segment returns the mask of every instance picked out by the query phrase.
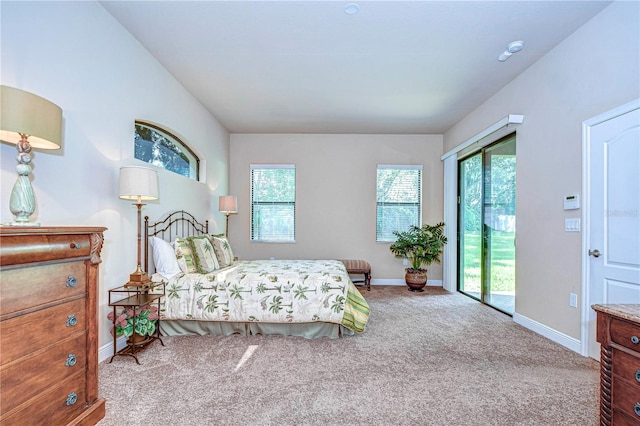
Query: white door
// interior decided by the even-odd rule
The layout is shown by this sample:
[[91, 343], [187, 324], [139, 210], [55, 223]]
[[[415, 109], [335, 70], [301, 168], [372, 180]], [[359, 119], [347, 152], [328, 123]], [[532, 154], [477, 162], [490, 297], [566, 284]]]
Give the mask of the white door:
[[586, 223], [588, 227], [585, 240], [588, 257], [585, 262], [587, 282], [587, 329], [587, 348], [589, 356], [599, 360], [600, 349], [595, 337], [596, 316], [591, 304], [613, 303], [640, 304], [640, 102], [634, 102], [602, 116], [586, 123], [587, 151], [587, 169], [588, 205]]

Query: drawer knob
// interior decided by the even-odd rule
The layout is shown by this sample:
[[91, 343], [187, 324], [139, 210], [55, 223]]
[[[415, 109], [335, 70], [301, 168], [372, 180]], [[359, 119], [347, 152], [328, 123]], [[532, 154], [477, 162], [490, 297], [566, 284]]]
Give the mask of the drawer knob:
[[636, 336], [632, 336], [631, 338], [631, 342], [634, 344], [636, 344], [640, 343], [640, 338], [639, 338]]
[[78, 320], [76, 316], [72, 314], [70, 316], [69, 314], [66, 322], [66, 326], [68, 327], [72, 327], [76, 325], [77, 325]]
[[638, 370], [636, 370], [635, 375], [636, 380], [639, 382], [640, 382], [640, 369]]
[[74, 276], [73, 275], [69, 275], [67, 279], [66, 286], [69, 287], [75, 287], [77, 284], [77, 278]]
[[640, 416], [640, 402], [636, 402], [634, 406], [634, 410], [636, 414], [636, 415]]
[[77, 394], [74, 392], [70, 392], [72, 393], [69, 393], [66, 400], [66, 404], [67, 406], [74, 405], [77, 401]]
[[71, 367], [75, 365], [77, 361], [75, 354], [69, 354], [65, 364], [66, 367]]
[[73, 249], [80, 249], [80, 245], [79, 245], [75, 243], [70, 243], [70, 248]]

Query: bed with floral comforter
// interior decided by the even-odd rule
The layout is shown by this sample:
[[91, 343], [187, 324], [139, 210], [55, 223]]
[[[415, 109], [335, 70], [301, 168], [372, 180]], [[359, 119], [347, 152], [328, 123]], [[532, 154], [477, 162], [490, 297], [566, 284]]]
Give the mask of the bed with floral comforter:
[[180, 273], [165, 282], [165, 293], [161, 306], [161, 330], [163, 334], [261, 334], [294, 335], [306, 337], [332, 337], [364, 331], [369, 315], [369, 305], [351, 281], [343, 264], [336, 260], [256, 260], [235, 262], [230, 266], [206, 274], [190, 273]]

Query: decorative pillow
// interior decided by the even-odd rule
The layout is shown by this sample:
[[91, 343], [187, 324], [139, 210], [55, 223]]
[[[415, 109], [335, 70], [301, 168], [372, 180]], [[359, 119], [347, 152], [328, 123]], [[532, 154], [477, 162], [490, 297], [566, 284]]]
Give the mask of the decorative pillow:
[[149, 243], [152, 249], [153, 260], [156, 272], [168, 279], [181, 272], [173, 245], [172, 244], [157, 237], [149, 237]]
[[214, 250], [214, 248], [208, 236], [204, 235], [200, 236], [187, 238], [190, 243], [195, 261], [196, 267], [198, 272], [204, 274], [211, 272], [214, 270], [219, 269], [219, 265]]
[[233, 253], [229, 242], [227, 238], [222, 236], [218, 236], [210, 235], [218, 262], [221, 268], [228, 266], [232, 264], [234, 259]]
[[197, 272], [197, 268], [195, 262], [192, 249], [190, 244], [188, 240], [180, 238], [176, 238], [174, 245], [175, 249], [175, 254], [181, 271], [185, 273], [193, 273]]

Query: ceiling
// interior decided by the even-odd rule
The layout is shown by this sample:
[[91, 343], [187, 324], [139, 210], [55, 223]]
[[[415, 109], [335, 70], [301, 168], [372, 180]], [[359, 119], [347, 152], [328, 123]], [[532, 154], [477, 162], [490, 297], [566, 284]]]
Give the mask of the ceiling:
[[[359, 12], [351, 16], [344, 11], [350, 1], [101, 1], [102, 6], [118, 21], [231, 133], [322, 133], [441, 134], [462, 119], [610, 3], [595, 1], [358, 1]], [[502, 63], [497, 59], [509, 42], [523, 40], [525, 48]]]

